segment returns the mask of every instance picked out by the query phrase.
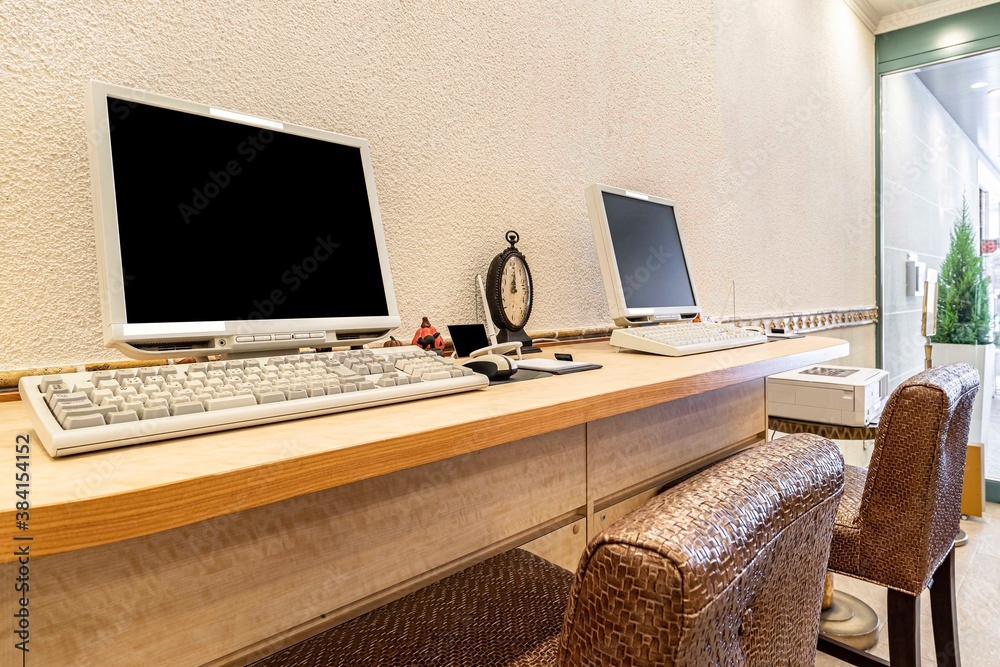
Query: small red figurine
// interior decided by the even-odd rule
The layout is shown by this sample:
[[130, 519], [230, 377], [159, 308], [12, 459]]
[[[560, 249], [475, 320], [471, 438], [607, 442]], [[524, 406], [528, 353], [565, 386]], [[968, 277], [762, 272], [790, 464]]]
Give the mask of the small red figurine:
[[420, 346], [423, 350], [430, 350], [435, 349], [440, 350], [444, 348], [444, 340], [437, 331], [430, 323], [427, 316], [423, 317], [421, 326], [417, 331], [414, 336], [411, 344]]

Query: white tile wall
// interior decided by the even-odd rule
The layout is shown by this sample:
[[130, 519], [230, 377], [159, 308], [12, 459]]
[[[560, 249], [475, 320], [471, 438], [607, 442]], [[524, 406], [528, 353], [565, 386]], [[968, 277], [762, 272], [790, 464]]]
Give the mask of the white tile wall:
[[947, 251], [953, 226], [960, 209], [963, 193], [967, 196], [970, 209], [978, 221], [979, 151], [913, 73], [883, 77], [882, 114], [882, 182], [883, 250], [882, 254], [883, 366], [890, 374], [890, 386], [894, 387], [924, 367], [923, 339], [919, 334], [922, 298], [905, 296], [905, 264], [908, 253], [914, 253], [931, 268], [937, 268]]

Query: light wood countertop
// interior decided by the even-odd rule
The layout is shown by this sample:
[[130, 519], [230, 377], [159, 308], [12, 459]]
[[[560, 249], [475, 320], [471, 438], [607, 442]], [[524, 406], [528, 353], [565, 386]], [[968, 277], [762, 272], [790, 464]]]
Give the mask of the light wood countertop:
[[[52, 459], [38, 442], [21, 402], [0, 403], [0, 438], [5, 444], [0, 455], [10, 481], [0, 500], [0, 523], [8, 546], [16, 535], [31, 535], [31, 556], [59, 553], [141, 536], [452, 457], [520, 439], [659, 404], [846, 355], [849, 344], [834, 338], [807, 337], [678, 358], [615, 351], [605, 342], [587, 342], [546, 348], [541, 356], [551, 357], [555, 350], [571, 353], [576, 360], [603, 364], [602, 369], [495, 386], [471, 392], [411, 402]], [[18, 435], [31, 436], [30, 531], [19, 532], [15, 525], [14, 444]], [[4, 549], [0, 563], [13, 560], [12, 549]]]

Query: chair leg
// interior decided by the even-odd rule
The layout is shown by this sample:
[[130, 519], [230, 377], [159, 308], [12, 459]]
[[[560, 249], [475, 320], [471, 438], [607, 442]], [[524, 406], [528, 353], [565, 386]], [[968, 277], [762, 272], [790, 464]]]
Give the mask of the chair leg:
[[887, 595], [887, 602], [890, 663], [893, 667], [919, 667], [921, 662], [920, 643], [920, 597], [889, 589]]
[[952, 548], [933, 576], [933, 581], [930, 591], [931, 611], [936, 654], [938, 667], [960, 667], [956, 604], [954, 548]]

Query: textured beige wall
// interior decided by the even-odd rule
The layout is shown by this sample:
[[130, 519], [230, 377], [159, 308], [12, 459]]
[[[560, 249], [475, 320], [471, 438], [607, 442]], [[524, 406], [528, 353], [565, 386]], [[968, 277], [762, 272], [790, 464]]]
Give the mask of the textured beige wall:
[[872, 368], [876, 367], [875, 352], [875, 325], [866, 325], [864, 326], [844, 328], [822, 331], [812, 335], [829, 338], [836, 338], [846, 341], [850, 347], [850, 353], [845, 357], [832, 360], [828, 363], [839, 365]]
[[[518, 230], [536, 282], [536, 301], [529, 329], [605, 324], [609, 318], [585, 206], [583, 189], [595, 180], [676, 199], [701, 299], [709, 315], [719, 312], [735, 279], [740, 314], [775, 313], [873, 304], [873, 38], [842, 0], [508, 1], [207, 2], [196, 0], [138, 3], [104, 0], [53, 2], [5, 0], [0, 11], [0, 146], [0, 263], [0, 370], [121, 358], [101, 342], [83, 105], [85, 82], [91, 78], [369, 139], [405, 338], [426, 314], [438, 326], [475, 318], [474, 274], [484, 271], [509, 227]], [[166, 237], [153, 258], [191, 255], [208, 259], [225, 244], [173, 249]]]

